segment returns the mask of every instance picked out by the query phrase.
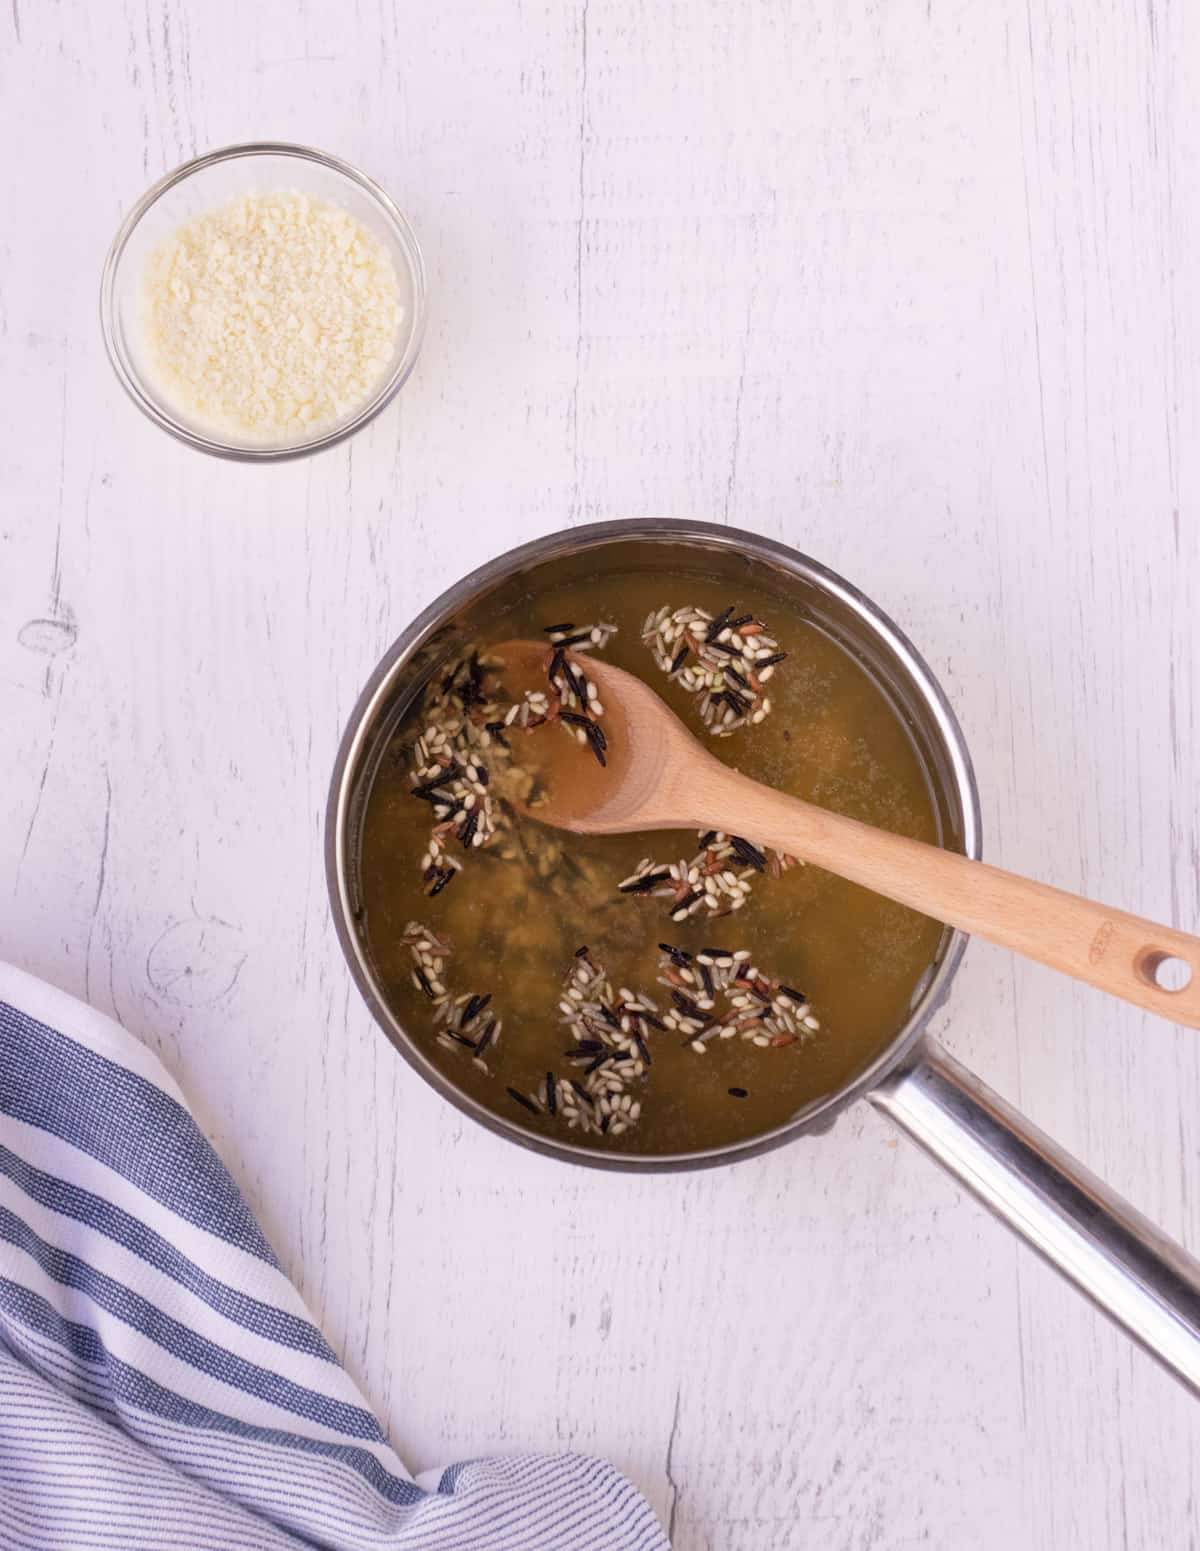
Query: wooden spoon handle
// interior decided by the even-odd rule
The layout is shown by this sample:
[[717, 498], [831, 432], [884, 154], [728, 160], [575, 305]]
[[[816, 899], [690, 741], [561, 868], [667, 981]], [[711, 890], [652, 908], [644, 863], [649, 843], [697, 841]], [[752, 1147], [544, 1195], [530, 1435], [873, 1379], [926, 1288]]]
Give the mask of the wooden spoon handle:
[[[733, 786], [720, 792], [725, 819], [718, 826], [765, 842], [953, 926], [988, 939], [1136, 1005], [1193, 1028], [1200, 1028], [1200, 939], [932, 845], [876, 829], [733, 775]], [[1168, 960], [1182, 960], [1192, 978], [1180, 989], [1167, 989], [1154, 978]], [[718, 816], [715, 808], [704, 817], [712, 825]], [[721, 782], [708, 786], [713, 799]]]

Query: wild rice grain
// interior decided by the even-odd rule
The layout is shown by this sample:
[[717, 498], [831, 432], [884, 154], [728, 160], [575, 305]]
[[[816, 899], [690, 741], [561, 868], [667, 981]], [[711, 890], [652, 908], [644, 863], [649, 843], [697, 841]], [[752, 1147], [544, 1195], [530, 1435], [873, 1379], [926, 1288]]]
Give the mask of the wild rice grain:
[[732, 605], [714, 616], [696, 606], [672, 609], [666, 605], [648, 615], [641, 634], [658, 667], [695, 696], [699, 716], [713, 736], [728, 736], [743, 726], [762, 723], [771, 706], [760, 690], [759, 666], [768, 673], [788, 655], [776, 650], [777, 643], [766, 632], [764, 623], [748, 613], [735, 616]]

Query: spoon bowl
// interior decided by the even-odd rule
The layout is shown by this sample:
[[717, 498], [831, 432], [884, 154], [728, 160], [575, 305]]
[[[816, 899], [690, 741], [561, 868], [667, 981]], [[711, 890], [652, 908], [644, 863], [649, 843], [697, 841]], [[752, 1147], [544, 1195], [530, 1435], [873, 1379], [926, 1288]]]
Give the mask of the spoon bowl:
[[[691, 787], [708, 766], [719, 779], [731, 772], [703, 748], [659, 696], [636, 676], [591, 655], [564, 653], [575, 674], [596, 686], [604, 715], [599, 725], [604, 739], [601, 762], [584, 735], [582, 743], [530, 738], [521, 762], [532, 766], [540, 778], [536, 800], [525, 808], [543, 823], [578, 833], [611, 834], [673, 828], [705, 828], [705, 821], [694, 817]], [[529, 691], [545, 690], [547, 668], [552, 654], [543, 642], [507, 641], [493, 649], [493, 655], [504, 662], [504, 689], [514, 700]]]

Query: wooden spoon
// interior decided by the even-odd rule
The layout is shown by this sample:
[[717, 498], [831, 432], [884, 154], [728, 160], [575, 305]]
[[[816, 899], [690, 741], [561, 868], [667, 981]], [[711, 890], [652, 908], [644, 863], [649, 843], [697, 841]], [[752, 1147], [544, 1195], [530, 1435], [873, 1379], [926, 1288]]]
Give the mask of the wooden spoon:
[[[605, 712], [601, 723], [607, 742], [602, 767], [592, 748], [563, 739], [530, 738], [528, 747], [543, 777], [530, 816], [569, 831], [602, 834], [668, 829], [721, 830], [791, 854], [957, 928], [985, 938], [1178, 1023], [1200, 1029], [1200, 939], [917, 840], [889, 833], [779, 792], [728, 768], [703, 747], [650, 687], [632, 675], [596, 658], [567, 656], [597, 686]], [[505, 689], [546, 688], [546, 643], [508, 642], [494, 650], [505, 661]]]

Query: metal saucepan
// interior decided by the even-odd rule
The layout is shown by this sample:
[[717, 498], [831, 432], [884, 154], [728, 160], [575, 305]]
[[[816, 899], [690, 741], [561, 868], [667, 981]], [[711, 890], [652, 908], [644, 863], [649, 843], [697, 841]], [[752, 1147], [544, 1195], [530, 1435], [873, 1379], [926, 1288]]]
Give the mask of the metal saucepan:
[[337, 758], [327, 813], [327, 873], [335, 925], [354, 978], [379, 1024], [397, 1049], [448, 1101], [494, 1132], [551, 1157], [596, 1167], [644, 1172], [712, 1166], [755, 1154], [807, 1133], [825, 1131], [849, 1104], [862, 1096], [877, 1106], [1194, 1392], [1200, 1393], [1200, 1264], [924, 1035], [930, 1018], [946, 998], [967, 942], [961, 933], [945, 930], [933, 965], [915, 994], [908, 1019], [872, 1065], [846, 1086], [803, 1108], [787, 1125], [749, 1141], [678, 1155], [614, 1156], [536, 1134], [485, 1109], [446, 1081], [388, 1008], [359, 928], [358, 838], [364, 801], [387, 737], [431, 673], [487, 621], [529, 594], [533, 571], [539, 588], [609, 574], [618, 590], [621, 575], [656, 563], [675, 578], [695, 574], [724, 579], [742, 596], [784, 591], [870, 673], [907, 724], [929, 774], [943, 842], [977, 858], [981, 850], [978, 794], [971, 763], [957, 720], [927, 665], [896, 626], [854, 587], [804, 555], [744, 531], [700, 523], [655, 521], [595, 525], [559, 532], [507, 553], [452, 586], [405, 630], [387, 653], [355, 706]]

